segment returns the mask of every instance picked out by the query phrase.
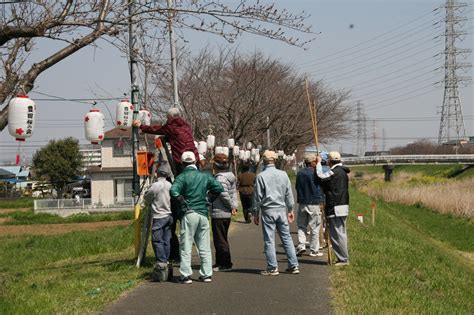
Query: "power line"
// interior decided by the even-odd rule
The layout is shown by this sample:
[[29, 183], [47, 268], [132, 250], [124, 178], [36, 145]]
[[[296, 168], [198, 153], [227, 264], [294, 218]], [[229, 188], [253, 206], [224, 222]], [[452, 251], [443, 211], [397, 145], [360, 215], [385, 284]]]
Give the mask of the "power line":
[[[339, 56], [342, 52], [343, 53], [347, 52], [353, 49], [371, 42], [375, 40], [393, 32], [397, 30], [413, 23], [427, 16], [432, 14], [433, 12], [438, 10], [440, 8], [437, 8], [433, 10], [420, 16], [408, 21], [403, 23], [388, 31], [380, 34], [368, 40], [359, 43], [351, 47], [340, 50], [319, 58], [317, 59], [321, 61], [315, 63], [315, 64], [322, 63], [324, 63], [320, 60], [330, 59], [334, 59], [339, 58], [346, 56], [347, 55]], [[304, 66], [304, 65], [309, 63], [310, 65], [313, 61], [307, 61], [309, 62], [304, 62], [300, 64], [300, 66]]]
[[[369, 61], [373, 59], [373, 57], [366, 58], [374, 53], [379, 53], [381, 49], [387, 48], [391, 46], [400, 44], [405, 39], [409, 38], [418, 33], [417, 32], [400, 40], [381, 47], [377, 47], [377, 49], [372, 49], [368, 54], [364, 53], [359, 56], [351, 57], [353, 58], [345, 59], [342, 63], [340, 60], [336, 63], [331, 65], [326, 65], [321, 68], [318, 68], [318, 71], [323, 71], [327, 69], [331, 68], [337, 65], [349, 63], [350, 61], [360, 59], [358, 58], [364, 57], [363, 61]], [[433, 36], [438, 34], [437, 31], [427, 35], [431, 38], [420, 43], [419, 40], [414, 40], [408, 43], [402, 45], [396, 49], [392, 49], [387, 52], [391, 52], [406, 48], [408, 46], [414, 43], [416, 43], [415, 47], [419, 46], [433, 40]], [[432, 25], [428, 25], [422, 29], [423, 31], [432, 27]], [[376, 45], [363, 48], [366, 49], [372, 48]], [[305, 68], [311, 68], [315, 66], [305, 66]], [[345, 68], [344, 67], [340, 67], [335, 69]], [[360, 61], [355, 64], [361, 63]]]

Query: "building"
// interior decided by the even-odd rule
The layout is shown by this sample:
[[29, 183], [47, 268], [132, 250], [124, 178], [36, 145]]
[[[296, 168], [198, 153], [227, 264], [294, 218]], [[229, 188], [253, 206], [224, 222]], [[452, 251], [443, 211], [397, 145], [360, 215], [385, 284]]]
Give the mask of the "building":
[[99, 145], [88, 144], [86, 145], [81, 145], [79, 150], [82, 157], [83, 165], [83, 169], [84, 171], [92, 167], [100, 167], [101, 165], [101, 146]]
[[[131, 129], [124, 130], [117, 128], [105, 132], [101, 147], [100, 155], [101, 159], [100, 165], [91, 166], [87, 171], [90, 175], [91, 179], [91, 199], [92, 204], [104, 206], [111, 206], [115, 204], [122, 204], [126, 203], [133, 204], [132, 197], [132, 178], [133, 178]], [[140, 141], [140, 150], [145, 150], [146, 146], [144, 141]], [[148, 143], [153, 144], [153, 136], [147, 135]], [[146, 138], [142, 135], [142, 140]]]

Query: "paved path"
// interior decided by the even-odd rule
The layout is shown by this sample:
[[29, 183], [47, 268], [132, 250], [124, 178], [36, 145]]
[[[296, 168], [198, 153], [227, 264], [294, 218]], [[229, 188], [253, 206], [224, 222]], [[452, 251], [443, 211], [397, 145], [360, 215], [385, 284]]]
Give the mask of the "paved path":
[[[263, 251], [263, 244], [261, 227], [237, 222], [231, 224], [230, 243], [234, 269], [230, 272], [213, 272], [213, 283], [204, 283], [196, 281], [188, 285], [170, 282], [161, 283], [147, 282], [129, 293], [105, 310], [105, 314], [285, 314], [326, 314], [331, 313], [328, 288], [328, 272], [325, 260], [326, 256], [315, 258], [308, 256], [299, 257], [301, 274], [296, 275], [288, 274], [281, 272], [279, 276], [268, 277], [260, 275], [260, 271], [266, 267]], [[287, 263], [282, 246], [277, 236], [277, 253], [280, 271], [287, 269]], [[193, 281], [199, 277], [198, 266], [198, 258], [194, 253], [193, 258]], [[176, 266], [174, 270], [175, 276], [180, 273]], [[296, 242], [296, 233], [292, 232], [293, 238]], [[296, 224], [292, 223], [292, 229], [296, 230]]]

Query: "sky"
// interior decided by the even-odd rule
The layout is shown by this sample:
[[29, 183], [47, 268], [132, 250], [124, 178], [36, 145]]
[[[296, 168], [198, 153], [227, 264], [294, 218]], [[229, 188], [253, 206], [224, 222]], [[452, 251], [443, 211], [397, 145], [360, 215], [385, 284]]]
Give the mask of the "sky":
[[[311, 15], [306, 22], [312, 26], [315, 39], [304, 50], [276, 41], [248, 34], [239, 38], [234, 45], [238, 45], [239, 50], [252, 52], [259, 50], [286, 63], [292, 64], [296, 70], [316, 80], [321, 80], [327, 88], [351, 90], [351, 96], [348, 102], [353, 108], [359, 100], [367, 118], [366, 132], [367, 140], [364, 150], [381, 150], [423, 139], [437, 141], [440, 117], [439, 113], [443, 100], [444, 57], [441, 53], [444, 49], [444, 24], [435, 24], [444, 19], [444, 10], [439, 8], [445, 1], [418, 0], [326, 1], [283, 1], [274, 1], [278, 7], [297, 13], [303, 10]], [[130, 82], [127, 59], [119, 51], [102, 41], [99, 47], [87, 47], [48, 70], [38, 78], [35, 88], [29, 95], [37, 104], [37, 117], [34, 133], [20, 148], [5, 128], [0, 134], [0, 162], [13, 162], [18, 149], [26, 160], [39, 148], [50, 140], [73, 136], [86, 143], [83, 126], [83, 116], [92, 106], [88, 103], [51, 100], [53, 95], [68, 99], [83, 98], [119, 98], [129, 91]], [[213, 47], [227, 44], [223, 39], [209, 34], [187, 31], [182, 34], [188, 43], [181, 41], [177, 45], [184, 46], [193, 53], [209, 45]], [[472, 84], [459, 88], [467, 136], [474, 136], [474, 90]], [[473, 1], [465, 1], [468, 5], [463, 14], [468, 18], [463, 29], [469, 33], [458, 45], [463, 48], [474, 48], [473, 25]], [[326, 150], [340, 150], [347, 153], [357, 153], [357, 137], [355, 132], [351, 137], [323, 145]], [[111, 117], [115, 115], [116, 100], [98, 102], [99, 109], [106, 114], [107, 128], [112, 128]], [[55, 48], [50, 42], [38, 44], [37, 56], [45, 56]], [[472, 78], [472, 69], [460, 75]], [[466, 62], [474, 63], [472, 52]], [[300, 35], [304, 40], [312, 36]], [[226, 1], [231, 4], [236, 1]]]

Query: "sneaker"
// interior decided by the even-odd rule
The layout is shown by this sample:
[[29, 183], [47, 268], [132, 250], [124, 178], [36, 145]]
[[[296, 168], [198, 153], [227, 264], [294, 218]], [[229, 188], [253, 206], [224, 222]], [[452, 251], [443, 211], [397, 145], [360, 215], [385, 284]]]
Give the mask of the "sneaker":
[[345, 262], [340, 261], [338, 262], [337, 262], [333, 265], [338, 266], [347, 266], [349, 265], [349, 261], [345, 261]]
[[301, 255], [307, 251], [305, 250], [307, 249], [303, 248], [299, 247], [301, 248], [297, 248], [296, 253], [297, 256], [301, 256]]
[[318, 251], [318, 252], [312, 250], [312, 252], [311, 250], [309, 256], [314, 257], [319, 257], [323, 256], [323, 253]]
[[287, 274], [288, 273], [295, 274], [299, 274], [300, 272], [298, 267], [296, 266], [286, 269]]
[[208, 283], [212, 282], [212, 277], [210, 276], [204, 277], [200, 276], [199, 279], [199, 281], [206, 283]]
[[182, 284], [191, 284], [192, 282], [193, 281], [189, 278], [191, 277], [181, 277], [179, 281]]
[[277, 276], [279, 275], [279, 271], [277, 269], [273, 269], [271, 270], [267, 270], [261, 271], [261, 275], [268, 276]]

